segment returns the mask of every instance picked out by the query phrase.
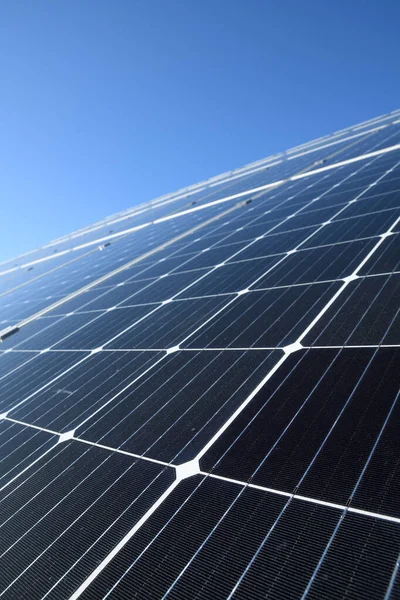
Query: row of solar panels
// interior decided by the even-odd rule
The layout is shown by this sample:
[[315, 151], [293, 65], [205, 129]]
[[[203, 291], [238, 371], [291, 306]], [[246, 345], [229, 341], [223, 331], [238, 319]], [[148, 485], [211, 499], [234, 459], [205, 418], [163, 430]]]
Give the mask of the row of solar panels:
[[[102, 248], [57, 258], [34, 265], [34, 270], [1, 275], [0, 315], [4, 326], [21, 326], [0, 343], [0, 490], [1, 524], [0, 589], [4, 598], [188, 598], [396, 598], [400, 591], [399, 481], [399, 293], [400, 151], [394, 150], [281, 184], [254, 197], [252, 203], [217, 204], [132, 233]], [[396, 124], [356, 143], [363, 153], [395, 142]], [[48, 311], [23, 325], [40, 310]]]

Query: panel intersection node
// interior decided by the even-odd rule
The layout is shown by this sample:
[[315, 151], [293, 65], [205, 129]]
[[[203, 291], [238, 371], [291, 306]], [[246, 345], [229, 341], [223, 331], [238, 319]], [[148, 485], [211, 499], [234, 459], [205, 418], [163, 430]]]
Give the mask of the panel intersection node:
[[286, 346], [282, 347], [282, 349], [285, 353], [286, 354], [290, 354], [298, 351], [304, 349], [303, 345], [299, 341], [295, 342]]
[[179, 351], [180, 350], [180, 346], [178, 345], [171, 347], [166, 350], [167, 355], [168, 354], [171, 354]]
[[176, 480], [180, 481], [189, 477], [191, 477], [200, 473], [200, 467], [199, 460], [196, 458], [189, 461], [175, 466], [176, 476]]
[[59, 435], [59, 438], [57, 443], [59, 444], [74, 438], [75, 432], [75, 430], [70, 430], [70, 431], [63, 433]]
[[94, 349], [92, 349], [90, 353], [92, 354], [92, 355], [100, 352], [104, 350], [103, 346], [99, 346], [101, 347], [98, 347]]
[[361, 277], [356, 274], [353, 274], [346, 277], [342, 278], [342, 281], [346, 283], [350, 283], [352, 281], [356, 280], [360, 278]]

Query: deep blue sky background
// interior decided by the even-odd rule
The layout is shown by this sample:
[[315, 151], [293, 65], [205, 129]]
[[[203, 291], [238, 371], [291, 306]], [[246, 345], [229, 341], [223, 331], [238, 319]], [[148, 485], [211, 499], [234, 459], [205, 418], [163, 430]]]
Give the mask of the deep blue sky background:
[[396, 109], [400, 106], [399, 43], [400, 2], [351, 0], [337, 2], [245, 0], [61, 0], [2, 0], [0, 15], [0, 260], [16, 255], [120, 210], [333, 131]]

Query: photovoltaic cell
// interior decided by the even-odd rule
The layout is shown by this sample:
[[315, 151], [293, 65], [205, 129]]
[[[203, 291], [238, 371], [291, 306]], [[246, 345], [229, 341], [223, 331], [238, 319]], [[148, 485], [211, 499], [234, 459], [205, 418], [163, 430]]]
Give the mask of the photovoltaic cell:
[[262, 598], [393, 599], [400, 597], [399, 423], [399, 319], [400, 127], [398, 111], [122, 212], [0, 266], [0, 595], [5, 598], [67, 598], [71, 600], [107, 598], [257, 600]]
[[377, 236], [385, 233], [389, 226], [397, 220], [400, 214], [397, 210], [391, 210], [380, 213], [376, 213], [372, 219], [370, 215], [364, 215], [360, 217], [352, 217], [348, 219], [344, 218], [333, 221], [317, 233], [304, 244], [304, 247], [312, 247]]
[[153, 458], [179, 464], [193, 459], [215, 433], [281, 357], [281, 352], [189, 352], [183, 351], [170, 355], [145, 376], [107, 405], [77, 430], [79, 437]]
[[55, 353], [49, 352], [41, 353], [19, 352], [14, 354], [13, 352], [5, 356], [12, 358], [17, 357], [17, 361], [23, 364], [16, 370], [6, 370], [11, 365], [9, 360], [7, 367], [3, 367], [2, 363], [0, 363], [0, 370], [3, 376], [0, 379], [0, 411], [6, 411], [18, 403], [30, 396], [67, 371], [85, 357], [88, 353], [68, 352], [59, 352]]
[[[351, 498], [352, 491], [367, 461], [376, 439], [396, 399], [400, 381], [396, 365], [400, 356], [398, 349], [386, 348], [379, 349], [364, 348], [360, 349], [335, 349], [303, 351], [300, 355], [293, 354], [206, 454], [200, 463], [203, 469], [219, 475], [289, 492], [345, 505]], [[389, 490], [383, 472], [374, 482], [377, 488]], [[396, 465], [392, 464], [388, 469], [388, 480], [396, 474]], [[363, 510], [372, 510], [368, 500], [368, 494], [364, 494]]]
[[[39, 390], [23, 402], [19, 402], [18, 407], [8, 413], [10, 417], [38, 426], [63, 433], [74, 429], [85, 420], [112, 399], [117, 397], [127, 389], [132, 390], [135, 381], [148, 369], [161, 358], [162, 354], [154, 352], [124, 352], [112, 353], [105, 351], [88, 356], [84, 361], [85, 354], [80, 353], [81, 360], [70, 370], [54, 381], [50, 381], [44, 389]], [[60, 353], [47, 353], [57, 360]]]
[[46, 432], [26, 427], [10, 421], [2, 421], [0, 424], [0, 445], [1, 451], [0, 474], [0, 489], [10, 483], [36, 460], [41, 458], [42, 455], [58, 442], [58, 438]]
[[212, 271], [205, 277], [201, 278], [183, 291], [179, 293], [178, 299], [183, 298], [189, 298], [205, 296], [215, 294], [231, 294], [245, 289], [281, 260], [282, 256], [276, 255], [261, 259], [249, 260], [237, 262], [229, 262]]
[[82, 319], [83, 326], [78, 330], [73, 332], [67, 336], [57, 335], [57, 340], [54, 340], [54, 349], [88, 349], [92, 350], [102, 346], [112, 338], [128, 328], [133, 326], [152, 312], [158, 305], [141, 305], [132, 307], [102, 312], [75, 313]]
[[[142, 322], [140, 328], [133, 328], [120, 335], [112, 341], [106, 344], [106, 348], [125, 349], [138, 349], [142, 348], [161, 349], [168, 349], [180, 343], [189, 335], [215, 314], [219, 310], [223, 308], [227, 301], [225, 297], [204, 297], [206, 298], [191, 299], [171, 302], [162, 306], [156, 311], [152, 313], [148, 320]], [[131, 310], [125, 308], [117, 312]]]
[[263, 291], [254, 291], [240, 296], [222, 311], [214, 319], [204, 326], [185, 343], [186, 348], [241, 348], [285, 346], [294, 343], [300, 334], [338, 290], [340, 283], [325, 283], [268, 289]]
[[245, 260], [284, 253], [292, 250], [302, 243], [316, 231], [316, 227], [306, 227], [304, 229], [281, 233], [276, 233], [274, 232], [260, 239], [258, 239], [241, 251], [233, 260]]
[[399, 345], [400, 337], [399, 306], [398, 302], [400, 287], [400, 274], [380, 275], [370, 277], [362, 277], [351, 282], [338, 300], [337, 304], [331, 306], [315, 327], [305, 338], [305, 343], [322, 346], [329, 345], [371, 345], [390, 344]]
[[376, 242], [369, 239], [349, 242], [305, 250], [300, 249], [290, 256], [274, 269], [253, 283], [252, 288], [266, 288], [278, 285], [282, 286], [313, 282], [341, 279], [351, 274], [361, 261], [371, 250]]
[[368, 262], [364, 265], [360, 271], [360, 275], [368, 275], [390, 273], [400, 271], [400, 237], [397, 235], [392, 235], [384, 240], [381, 245]]
[[[160, 598], [166, 594], [174, 598], [184, 597], [191, 589], [198, 599], [214, 596], [227, 599], [286, 504], [286, 498], [255, 490], [242, 488], [226, 482], [197, 477], [181, 486], [170, 497], [162, 509], [149, 523], [150, 532], [142, 531], [135, 543], [131, 542], [83, 597], [87, 598], [104, 597], [108, 592], [112, 598], [129, 596], [136, 589], [143, 597]], [[296, 598], [310, 575], [318, 559], [318, 552], [329, 538], [339, 516], [336, 510], [293, 503], [265, 548], [265, 552], [252, 565], [242, 583], [244, 598], [252, 588], [265, 596], [276, 586], [282, 586], [289, 598]], [[303, 571], [296, 572], [296, 561], [304, 552], [311, 553]], [[315, 546], [310, 541], [313, 528], [320, 536], [314, 536]], [[146, 575], [153, 571], [155, 578], [152, 582]], [[297, 543], [296, 553], [292, 553], [293, 542]], [[161, 533], [155, 538], [151, 536], [151, 531]]]
[[97, 564], [99, 554], [111, 551], [119, 539], [137, 522], [160, 493], [164, 491], [173, 478], [172, 470], [148, 462], [141, 464], [129, 457], [70, 441], [56, 447], [22, 476], [21, 480], [15, 480], [0, 492], [3, 515], [3, 533], [1, 538], [2, 564], [0, 579], [0, 592], [11, 597], [24, 597], [29, 586], [29, 594], [33, 599], [45, 596], [51, 598], [68, 597], [78, 582], [83, 580]]
[[339, 598], [345, 594], [355, 598], [384, 598], [399, 552], [399, 524], [386, 522], [358, 515], [347, 515], [338, 531], [336, 538], [330, 546], [325, 558], [312, 583], [308, 596], [314, 600], [331, 597], [331, 589], [330, 580], [335, 582], [335, 593]]

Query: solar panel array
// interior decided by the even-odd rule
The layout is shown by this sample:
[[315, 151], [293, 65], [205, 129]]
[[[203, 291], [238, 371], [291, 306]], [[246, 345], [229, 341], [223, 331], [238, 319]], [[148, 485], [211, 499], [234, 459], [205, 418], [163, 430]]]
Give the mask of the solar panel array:
[[0, 266], [0, 500], [1, 514], [0, 598], [93, 600], [100, 598], [181, 599], [400, 598], [400, 403], [399, 399], [400, 363], [400, 112], [395, 112], [121, 213]]

